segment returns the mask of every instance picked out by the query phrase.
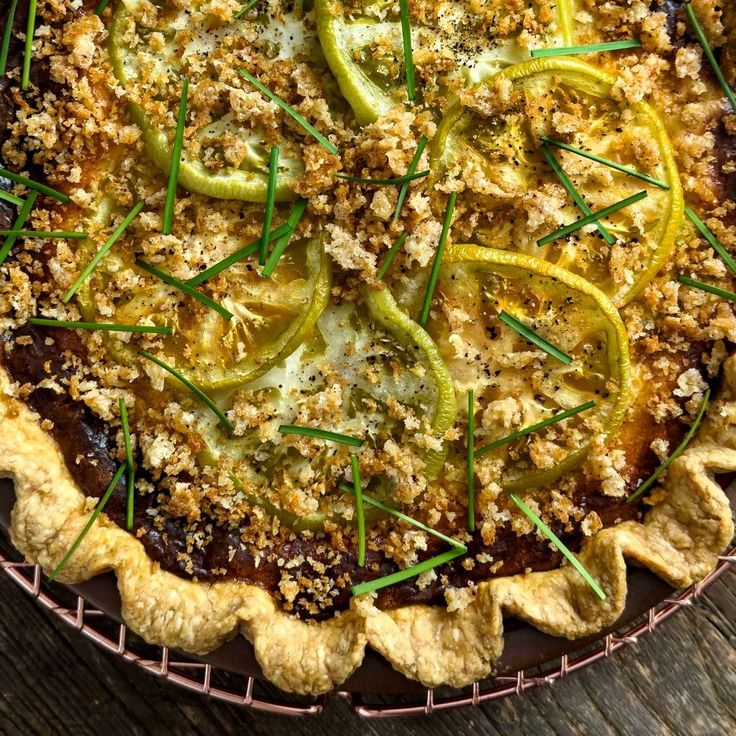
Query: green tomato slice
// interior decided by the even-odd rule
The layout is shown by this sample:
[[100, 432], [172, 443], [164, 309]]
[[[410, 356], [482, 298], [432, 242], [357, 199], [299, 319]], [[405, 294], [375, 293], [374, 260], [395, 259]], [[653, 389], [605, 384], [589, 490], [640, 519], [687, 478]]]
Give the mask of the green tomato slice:
[[[354, 503], [338, 489], [345, 480], [347, 448], [332, 442], [322, 442], [311, 452], [299, 451], [299, 438], [274, 433], [281, 424], [303, 424], [299, 412], [304, 405], [324, 407], [330, 418], [309, 422], [309, 426], [364, 438], [364, 447], [379, 450], [394, 441], [400, 450], [422, 459], [420, 472], [429, 480], [440, 474], [446, 454], [443, 437], [455, 422], [456, 408], [453, 384], [438, 349], [426, 332], [399, 309], [389, 291], [367, 291], [364, 303], [331, 305], [322, 313], [312, 334], [284, 361], [259, 378], [240, 388], [234, 396], [234, 405], [244, 402], [258, 413], [258, 422], [237, 437], [226, 436], [211, 417], [203, 413], [199, 426], [206, 445], [201, 461], [227, 469], [257, 502], [292, 528], [322, 529], [326, 520], [351, 520]], [[289, 479], [299, 478], [302, 485], [323, 484], [323, 502], [310, 513], [295, 516], [285, 499], [292, 491]], [[365, 474], [361, 479], [366, 492], [392, 505], [396, 483], [389, 471]], [[405, 415], [396, 412], [399, 405], [417, 420], [416, 429], [409, 429]], [[419, 432], [435, 439], [429, 448], [414, 442]], [[373, 510], [368, 521], [381, 517]]]
[[[495, 85], [500, 79], [510, 81], [509, 110], [490, 115], [456, 104], [445, 116], [432, 143], [431, 160], [435, 181], [467, 171], [468, 196], [479, 197], [488, 213], [473, 235], [479, 244], [537, 255], [579, 274], [602, 289], [619, 307], [629, 302], [650, 282], [672, 254], [683, 219], [684, 205], [682, 188], [672, 145], [659, 115], [645, 102], [623, 105], [611, 97], [615, 78], [577, 58], [539, 58], [506, 69], [486, 84]], [[583, 216], [541, 154], [539, 136], [544, 134], [637, 170], [669, 185], [667, 190], [557, 148], [550, 150], [593, 212], [646, 189], [648, 196], [633, 206], [621, 210], [602, 224], [617, 241], [613, 246], [605, 242], [594, 225], [540, 248], [536, 240]], [[542, 182], [557, 189], [563, 198], [545, 206], [560, 215], [556, 225], [543, 216], [539, 224], [521, 202], [529, 202], [529, 192], [542, 193]], [[554, 127], [568, 122], [574, 132], [556, 133]]]
[[[323, 52], [344, 96], [350, 104], [358, 123], [364, 125], [386, 115], [406, 98], [404, 79], [405, 73], [401, 25], [397, 2], [374, 0], [358, 3], [347, 0], [315, 0], [318, 33]], [[452, 75], [459, 85], [474, 84], [509, 66], [529, 58], [529, 51], [512, 40], [499, 35], [492, 38], [478, 30], [484, 12], [477, 3], [457, 0], [438, 0], [438, 2], [420, 4], [427, 12], [423, 23], [412, 20], [412, 46], [416, 54], [424, 50], [431, 52], [441, 47], [454, 54]], [[570, 15], [559, 8], [557, 19], [550, 26], [546, 45], [556, 44], [569, 36]]]
[[[211, 54], [222, 41], [223, 35], [236, 35], [243, 24], [236, 23], [223, 30], [214, 19], [193, 37], [188, 29], [188, 17], [193, 7], [198, 10], [206, 8], [204, 0], [190, 4], [156, 3], [155, 25], [145, 25], [149, 17], [146, 5], [129, 1], [117, 3], [109, 32], [109, 50], [114, 74], [128, 95], [130, 115], [142, 131], [147, 153], [158, 168], [168, 175], [170, 169], [175, 126], [156, 125], [155, 119], [161, 119], [163, 109], [175, 117], [180, 85], [177, 78], [187, 74], [187, 64], [201, 62], [201, 56]], [[251, 128], [233, 118], [233, 114], [225, 109], [214, 112], [211, 122], [199, 128], [193, 137], [185, 142], [178, 178], [178, 183], [189, 191], [220, 199], [235, 199], [254, 202], [265, 202], [268, 183], [269, 145], [258, 127]], [[290, 187], [304, 172], [298, 141], [285, 137], [279, 144], [281, 150], [276, 195], [277, 201], [289, 201], [297, 197]]]
[[[439, 346], [459, 394], [475, 389], [477, 448], [508, 436], [517, 431], [592, 400], [597, 406], [585, 413], [487, 453], [499, 463], [501, 485], [512, 491], [548, 484], [581, 464], [595, 435], [609, 436], [618, 429], [631, 399], [631, 373], [626, 330], [616, 308], [600, 290], [577, 275], [532, 256], [470, 245], [458, 245], [447, 249], [427, 330]], [[500, 320], [499, 315], [504, 310], [573, 358], [569, 366], [540, 350]]]

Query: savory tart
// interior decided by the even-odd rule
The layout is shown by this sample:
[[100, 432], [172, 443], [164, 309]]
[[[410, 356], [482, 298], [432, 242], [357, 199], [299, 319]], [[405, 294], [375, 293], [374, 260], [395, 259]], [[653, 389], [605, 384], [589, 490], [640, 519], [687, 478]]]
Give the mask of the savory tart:
[[626, 560], [646, 566], [677, 587], [705, 577], [734, 533], [729, 504], [713, 475], [736, 470], [736, 311], [736, 98], [729, 85], [736, 70], [736, 11], [731, 3], [621, 0], [294, 0], [12, 1], [0, 47], [4, 230], [0, 234], [0, 317], [2, 321], [0, 470], [16, 481], [11, 537], [18, 549], [57, 580], [74, 583], [111, 569], [116, 573], [126, 622], [151, 642], [203, 654], [239, 633], [251, 640], [266, 677], [286, 690], [320, 694], [338, 685], [359, 665], [369, 644], [401, 672], [426, 684], [463, 686], [489, 674], [502, 649], [502, 616], [513, 615], [559, 637], [589, 636], [614, 623], [626, 602]]

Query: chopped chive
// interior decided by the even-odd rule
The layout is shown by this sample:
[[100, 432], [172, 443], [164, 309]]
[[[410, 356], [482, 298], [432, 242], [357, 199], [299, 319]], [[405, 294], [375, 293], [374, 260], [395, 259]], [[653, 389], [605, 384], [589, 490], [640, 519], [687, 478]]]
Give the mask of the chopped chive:
[[162, 224], [162, 234], [167, 235], [171, 234], [173, 227], [174, 211], [183, 144], [183, 138], [185, 127], [188, 97], [189, 81], [187, 77], [182, 78], [182, 89], [179, 103], [176, 128], [172, 150], [170, 168]]
[[682, 275], [677, 277], [679, 282], [692, 287], [712, 294], [728, 300], [736, 302], [736, 293], [730, 292], [710, 284], [704, 283]]
[[83, 232], [57, 231], [45, 231], [10, 229], [12, 230], [0, 230], [0, 236], [8, 236], [12, 235], [18, 237], [27, 238], [62, 239], [86, 239], [89, 233]]
[[443, 256], [452, 222], [457, 195], [457, 192], [452, 192], [449, 197], [444, 216], [443, 225], [439, 242], [432, 268], [420, 315], [418, 321], [420, 325], [424, 327], [427, 322], [435, 288], [439, 275]]
[[728, 252], [711, 231], [691, 208], [686, 207], [685, 212], [687, 216], [693, 223], [701, 234], [705, 238], [726, 264], [732, 272], [736, 273], [736, 263]]
[[502, 310], [499, 315], [500, 320], [520, 334], [523, 338], [536, 345], [549, 354], [568, 366], [572, 362], [573, 358], [543, 338], [516, 318]]
[[33, 44], [37, 12], [37, 0], [29, 0], [23, 63], [22, 67], [21, 88], [23, 91], [27, 90], [30, 82], [30, 71], [33, 52]]
[[0, 47], [0, 77], [4, 76], [6, 72], [11, 37], [18, 0], [11, 0], [11, 4], [6, 17], [6, 24], [4, 28], [2, 40]]
[[467, 451], [467, 482], [468, 504], [468, 528], [471, 532], [475, 531], [475, 467], [474, 462], [475, 458], [474, 441], [474, 390], [470, 389], [468, 395], [468, 429], [466, 441]]
[[0, 167], [0, 176], [16, 183], [20, 184], [45, 195], [55, 199], [62, 203], [67, 204], [71, 202], [70, 197], [44, 184], [37, 182], [26, 177], [15, 173]]
[[635, 490], [627, 499], [627, 503], [634, 501], [646, 492], [657, 480], [665, 471], [674, 460], [680, 455], [691, 441], [703, 419], [708, 405], [711, 391], [709, 387], [705, 392], [704, 396], [695, 419], [682, 441], [668, 458], [654, 471], [652, 475]]
[[63, 303], [67, 304], [84, 282], [90, 275], [119, 238], [125, 230], [141, 211], [146, 204], [142, 199], [132, 209], [83, 270], [62, 299]]
[[474, 451], [476, 457], [486, 453], [536, 432], [547, 427], [555, 424], [596, 406], [596, 401], [589, 401], [581, 405], [564, 411], [557, 414], [552, 417], [529, 426]]
[[537, 241], [538, 246], [542, 246], [568, 235], [586, 226], [603, 219], [635, 203], [640, 201], [649, 195], [645, 190], [638, 193], [585, 217], [542, 238]]
[[356, 454], [352, 453], [350, 454], [353, 483], [358, 529], [358, 565], [362, 567], [365, 566], [366, 545], [365, 518], [362, 489], [358, 459]]
[[126, 468], [126, 464], [121, 464], [112, 479], [107, 489], [104, 494], [100, 499], [85, 526], [73, 543], [67, 552], [48, 578], [48, 582], [53, 582], [61, 571], [69, 561], [80, 545], [107, 504], [122, 476]]
[[407, 92], [407, 97], [410, 102], [415, 100], [415, 82], [413, 56], [410, 19], [408, 3], [408, 0], [400, 0], [400, 17], [401, 23], [403, 48], [405, 63], [405, 72]]
[[726, 80], [709, 44], [702, 27], [699, 22], [691, 3], [686, 3], [685, 9], [691, 24], [718, 81], [725, 93], [734, 111], [736, 111], [736, 96]]
[[[547, 144], [543, 142], [541, 149], [543, 155], [548, 163], [560, 180], [566, 190], [580, 210], [587, 216], [592, 214], [592, 211], [577, 190], [558, 162]], [[596, 221], [596, 225], [601, 234], [608, 244], [612, 245], [616, 242], [614, 238], [601, 222]]]
[[135, 260], [136, 265], [150, 274], [194, 299], [209, 308], [215, 311], [227, 320], [231, 320], [234, 315], [228, 310], [188, 284], [170, 275], [139, 259]]
[[387, 254], [376, 276], [377, 280], [383, 279], [388, 269], [408, 237], [409, 233], [406, 231], [400, 235]]
[[24, 201], [22, 198], [18, 197], [7, 191], [3, 189], [0, 189], [0, 200], [3, 200], [15, 206], [20, 207], [23, 205]]
[[364, 441], [363, 439], [352, 436], [315, 428], [297, 425], [281, 425], [278, 429], [279, 432], [286, 435], [296, 435], [312, 437], [326, 440], [355, 447], [361, 447]]
[[[36, 201], [38, 194], [36, 191], [31, 191], [25, 202], [22, 206], [13, 225], [13, 230], [20, 230], [25, 223]], [[17, 235], [8, 235], [0, 249], [0, 264], [4, 263], [17, 239]]]
[[177, 370], [159, 358], [146, 351], [140, 351], [139, 354], [162, 368], [181, 382], [187, 388], [218, 417], [219, 421], [232, 432], [234, 428], [232, 423], [220, 407], [215, 404], [213, 400], [198, 387], [186, 378]]
[[607, 597], [605, 593], [575, 556], [559, 538], [519, 497], [512, 493], [510, 497], [521, 510], [537, 527], [550, 541], [557, 550], [563, 554], [584, 579], [600, 599], [605, 601]]
[[102, 15], [109, 4], [111, 0], [100, 0], [94, 12], [98, 17]]
[[[237, 263], [249, 257], [258, 251], [261, 240], [259, 238], [233, 253], [186, 282], [189, 286], [196, 286], [206, 281]], [[272, 241], [289, 233], [290, 227], [285, 224], [270, 233], [269, 238]]]
[[361, 583], [352, 587], [351, 590], [353, 596], [357, 596], [384, 588], [417, 576], [436, 567], [440, 566], [466, 554], [468, 551], [458, 548], [454, 548], [441, 554], [423, 561], [411, 567], [383, 577]]
[[336, 155], [339, 153], [337, 148], [299, 113], [284, 101], [265, 87], [261, 82], [243, 68], [239, 68], [238, 72], [265, 95], [279, 106], [306, 130], [331, 154]]
[[237, 20], [241, 18], [259, 2], [259, 0], [250, 0], [247, 4], [242, 7], [233, 17], [233, 19]]
[[269, 236], [273, 215], [277, 185], [279, 154], [280, 150], [278, 146], [273, 146], [270, 150], [270, 157], [266, 200], [262, 234], [259, 246], [259, 265], [264, 266], [266, 265], [268, 253]]
[[29, 319], [30, 324], [54, 328], [78, 329], [117, 332], [125, 332], [149, 334], [156, 334], [173, 335], [172, 328], [165, 326], [130, 325], [126, 324], [104, 323], [59, 320], [33, 317]]
[[295, 203], [294, 207], [287, 220], [288, 231], [279, 237], [272, 251], [262, 272], [262, 276], [270, 279], [279, 261], [290, 241], [307, 207], [308, 200], [301, 198]]
[[625, 166], [609, 159], [605, 158], [563, 142], [554, 139], [544, 135], [540, 135], [540, 140], [550, 145], [570, 152], [592, 161], [599, 163], [614, 169], [627, 175], [647, 182], [664, 190], [669, 190], [670, 186], [666, 183], [630, 167]]
[[377, 179], [358, 177], [346, 175], [338, 174], [337, 178], [347, 181], [369, 185], [380, 186], [390, 186], [407, 184], [412, 181], [428, 176], [431, 171], [427, 170], [416, 173], [409, 173], [400, 177], [388, 179]]
[[133, 456], [130, 429], [128, 421], [127, 405], [123, 397], [119, 398], [119, 408], [121, 421], [126, 459], [126, 484], [127, 488], [126, 509], [126, 525], [127, 529], [132, 529], [134, 524], [134, 500], [135, 478], [135, 466]]
[[555, 56], [576, 55], [621, 50], [641, 47], [641, 41], [634, 39], [567, 47], [536, 49], [531, 51], [531, 58], [538, 58]]
[[[468, 548], [464, 544], [442, 533], [437, 531], [417, 520], [363, 493], [362, 496], [364, 502], [375, 507], [396, 518], [400, 519], [417, 528], [447, 543], [456, 548], [466, 552]], [[346, 483], [340, 483], [340, 489], [345, 492], [354, 495], [355, 493], [354, 489]]]
[[[407, 171], [407, 174], [411, 174], [415, 173], [420, 161], [422, 155], [428, 142], [426, 136], [422, 135], [418, 143], [417, 148]], [[394, 222], [398, 222], [401, 209], [409, 190], [409, 184], [405, 183], [400, 190], [394, 214]]]

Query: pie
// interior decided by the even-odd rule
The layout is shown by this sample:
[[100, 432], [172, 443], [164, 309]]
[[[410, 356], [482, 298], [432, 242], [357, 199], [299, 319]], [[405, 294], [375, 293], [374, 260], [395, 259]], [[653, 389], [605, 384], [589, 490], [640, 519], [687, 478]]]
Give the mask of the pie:
[[736, 470], [736, 262], [736, 99], [727, 84], [736, 77], [736, 11], [731, 3], [621, 0], [294, 0], [117, 0], [109, 2], [50, 0], [39, 5], [11, 2], [0, 52], [3, 189], [0, 243], [1, 395], [0, 470], [16, 483], [11, 539], [24, 556], [64, 583], [115, 571], [127, 624], [150, 642], [205, 654], [240, 633], [252, 642], [265, 676], [284, 690], [314, 694], [332, 690], [358, 668], [369, 645], [401, 672], [427, 685], [463, 686], [489, 675], [503, 648], [503, 616], [514, 616], [558, 637], [587, 637], [616, 622], [626, 602], [626, 562], [645, 566], [678, 588], [707, 576], [733, 535], [732, 510], [715, 476]]

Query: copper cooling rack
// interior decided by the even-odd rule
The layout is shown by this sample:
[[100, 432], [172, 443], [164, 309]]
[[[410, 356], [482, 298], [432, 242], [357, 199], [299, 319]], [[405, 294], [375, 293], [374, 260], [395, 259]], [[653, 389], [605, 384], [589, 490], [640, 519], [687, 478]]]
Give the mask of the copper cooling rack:
[[425, 690], [416, 695], [371, 698], [354, 692], [341, 691], [316, 699], [297, 698], [270, 688], [255, 677], [238, 677], [214, 665], [200, 661], [164, 647], [154, 647], [145, 643], [124, 625], [119, 623], [65, 586], [46, 584], [39, 566], [13, 560], [10, 552], [0, 545], [0, 567], [15, 584], [62, 620], [104, 649], [123, 658], [149, 673], [162, 677], [179, 686], [231, 704], [282, 715], [300, 716], [320, 714], [335, 697], [344, 698], [354, 712], [365, 717], [385, 717], [423, 714], [481, 703], [514, 694], [519, 694], [538, 686], [548, 685], [608, 656], [653, 631], [678, 610], [693, 605], [706, 589], [736, 563], [736, 546], [723, 556], [714, 572], [700, 583], [666, 598], [632, 623], [586, 647], [536, 667], [478, 682], [462, 690]]

